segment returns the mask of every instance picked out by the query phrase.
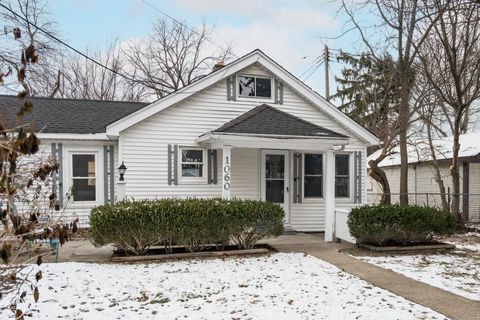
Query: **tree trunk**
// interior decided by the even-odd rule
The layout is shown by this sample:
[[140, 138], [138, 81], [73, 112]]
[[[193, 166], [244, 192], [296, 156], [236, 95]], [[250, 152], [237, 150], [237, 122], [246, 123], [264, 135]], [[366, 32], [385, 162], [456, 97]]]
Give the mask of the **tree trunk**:
[[450, 171], [452, 179], [453, 193], [452, 198], [451, 211], [457, 218], [457, 224], [462, 227], [464, 223], [463, 217], [460, 211], [460, 188], [459, 165], [459, 158], [458, 160], [460, 145], [459, 140], [460, 132], [460, 128], [462, 117], [460, 112], [456, 111], [455, 115], [454, 124], [453, 147], [452, 164], [450, 168]]
[[449, 204], [447, 200], [445, 187], [444, 182], [441, 175], [435, 149], [433, 144], [431, 132], [431, 121], [432, 121], [431, 117], [427, 121], [427, 133], [430, 151], [432, 156], [432, 163], [434, 168], [435, 174], [435, 179], [439, 188], [442, 206], [442, 210], [449, 211]]
[[382, 189], [383, 193], [380, 203], [386, 205], [390, 205], [391, 203], [391, 192], [390, 187], [387, 176], [386, 175], [383, 169], [381, 169], [378, 165], [385, 157], [381, 158], [378, 158], [374, 160], [371, 160], [368, 162], [370, 167], [370, 173], [369, 173], [372, 178], [379, 183]]
[[[407, 136], [409, 117], [409, 99], [410, 99], [408, 79], [408, 74], [401, 74], [400, 102], [399, 103], [399, 143], [401, 164], [400, 167], [400, 188], [399, 192], [400, 194], [399, 199], [401, 205], [408, 205], [408, 157], [407, 140]], [[409, 71], [403, 71], [401, 66], [401, 73], [405, 73]]]

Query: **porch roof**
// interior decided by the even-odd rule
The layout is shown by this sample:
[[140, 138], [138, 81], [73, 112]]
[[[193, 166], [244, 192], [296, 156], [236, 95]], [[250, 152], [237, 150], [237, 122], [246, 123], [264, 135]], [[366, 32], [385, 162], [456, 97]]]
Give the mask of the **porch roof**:
[[262, 104], [245, 113], [214, 130], [201, 136], [218, 133], [221, 134], [242, 134], [259, 136], [308, 137], [348, 139], [350, 137], [319, 126], [273, 107], [266, 104]]

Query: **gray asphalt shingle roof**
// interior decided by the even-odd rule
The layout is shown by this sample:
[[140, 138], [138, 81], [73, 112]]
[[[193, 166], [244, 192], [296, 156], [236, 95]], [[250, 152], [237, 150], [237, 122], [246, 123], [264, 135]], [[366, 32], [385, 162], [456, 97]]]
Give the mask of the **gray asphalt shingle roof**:
[[[146, 103], [88, 100], [47, 98], [31, 97], [33, 108], [32, 112], [24, 117], [22, 123], [32, 123], [34, 130], [44, 133], [78, 133], [82, 134], [95, 133], [105, 133], [107, 125], [120, 119], [138, 110], [147, 105]], [[21, 102], [16, 96], [6, 95], [0, 95], [0, 122], [9, 127], [15, 125], [15, 116], [21, 106]]]
[[262, 104], [236, 118], [216, 129], [211, 132], [216, 133], [242, 133], [247, 134], [270, 135], [297, 136], [324, 137], [333, 138], [349, 138], [347, 136], [319, 126], [273, 107], [266, 104]]

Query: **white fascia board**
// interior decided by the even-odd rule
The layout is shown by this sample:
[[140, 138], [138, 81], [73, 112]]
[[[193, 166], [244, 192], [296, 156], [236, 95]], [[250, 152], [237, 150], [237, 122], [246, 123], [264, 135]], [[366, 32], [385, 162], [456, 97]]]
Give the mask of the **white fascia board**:
[[247, 137], [263, 138], [274, 139], [291, 139], [312, 140], [335, 141], [343, 141], [343, 144], [348, 144], [349, 139], [348, 137], [342, 138], [338, 137], [320, 136], [322, 135], [316, 136], [288, 135], [270, 134], [245, 133], [216, 132], [210, 132], [200, 137], [195, 141], [205, 141], [209, 139], [214, 139], [220, 137], [236, 137], [240, 139]]
[[37, 135], [40, 139], [53, 140], [69, 140], [86, 141], [84, 140], [91, 141], [107, 141], [116, 140], [115, 138], [111, 138], [104, 133], [90, 134], [85, 134], [63, 133], [38, 133]]
[[300, 150], [331, 150], [333, 146], [342, 145], [348, 145], [348, 139], [318, 138], [312, 138], [306, 139], [305, 137], [299, 138], [301, 137], [288, 138], [284, 136], [261, 137], [257, 136], [241, 135], [206, 134], [197, 139], [196, 142], [201, 145], [207, 145], [211, 148], [216, 149], [220, 149], [226, 146], [230, 146], [234, 148], [270, 148]]
[[258, 54], [256, 50], [250, 54], [238, 60], [230, 65], [228, 65], [188, 86], [182, 88], [161, 99], [156, 101], [145, 107], [107, 126], [106, 131], [107, 134], [113, 136], [118, 136], [120, 132], [137, 123], [167, 108], [176, 104], [198, 92], [205, 89], [247, 67], [258, 60]]

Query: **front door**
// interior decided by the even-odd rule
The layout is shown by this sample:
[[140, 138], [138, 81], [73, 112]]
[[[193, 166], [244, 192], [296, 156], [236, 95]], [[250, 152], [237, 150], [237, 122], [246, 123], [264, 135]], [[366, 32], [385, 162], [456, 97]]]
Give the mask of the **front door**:
[[262, 194], [262, 200], [264, 201], [277, 203], [282, 206], [285, 212], [285, 217], [284, 221], [287, 225], [289, 222], [289, 151], [283, 150], [262, 150], [261, 188]]

